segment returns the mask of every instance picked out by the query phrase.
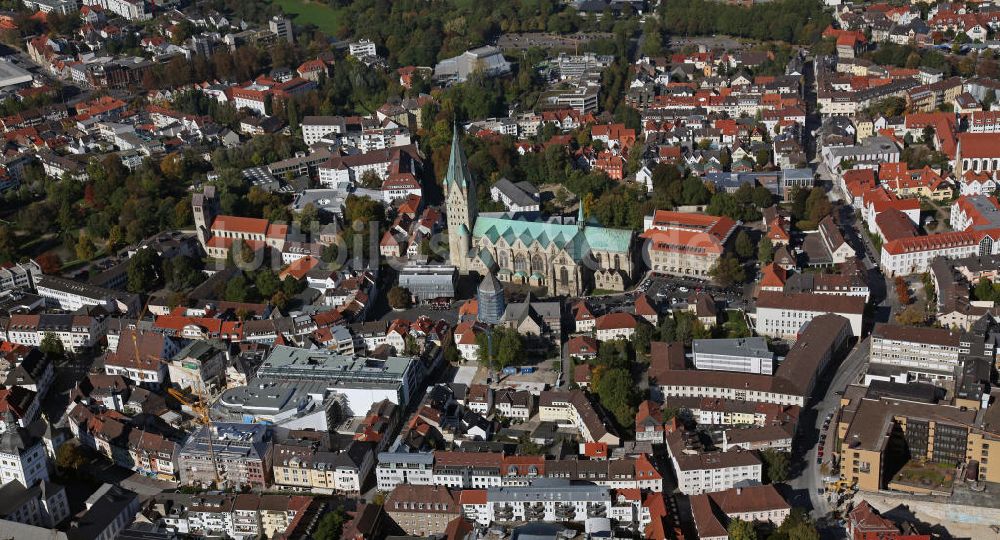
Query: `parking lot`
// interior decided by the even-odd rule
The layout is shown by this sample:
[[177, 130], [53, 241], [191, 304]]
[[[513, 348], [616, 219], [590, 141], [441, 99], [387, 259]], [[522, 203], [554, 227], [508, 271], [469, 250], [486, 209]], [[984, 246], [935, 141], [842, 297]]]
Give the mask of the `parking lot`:
[[587, 302], [594, 310], [606, 312], [620, 311], [626, 306], [631, 305], [639, 294], [645, 294], [656, 303], [671, 307], [685, 304], [692, 294], [702, 292], [708, 293], [718, 302], [723, 303], [726, 309], [746, 309], [750, 290], [753, 285], [749, 284], [744, 287], [721, 287], [709, 281], [671, 276], [659, 275], [650, 271], [643, 280], [632, 291], [620, 294], [587, 297]]

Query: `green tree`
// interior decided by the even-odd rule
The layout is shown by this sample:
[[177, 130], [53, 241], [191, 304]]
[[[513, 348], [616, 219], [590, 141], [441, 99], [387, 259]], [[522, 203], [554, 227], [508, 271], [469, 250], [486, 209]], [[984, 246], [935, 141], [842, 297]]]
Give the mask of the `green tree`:
[[254, 275], [254, 283], [259, 294], [265, 298], [270, 298], [281, 289], [282, 283], [270, 268], [263, 268]]
[[735, 519], [730, 522], [728, 529], [729, 540], [757, 540], [758, 536], [753, 522], [744, 521], [740, 519]]
[[148, 248], [143, 248], [138, 250], [134, 256], [129, 259], [127, 270], [127, 288], [130, 293], [146, 293], [163, 284], [164, 280], [162, 271], [163, 263], [162, 258], [156, 250]]
[[754, 247], [753, 242], [745, 230], [741, 230], [738, 234], [735, 241], [735, 250], [738, 257], [742, 260], [750, 259], [754, 252]]
[[638, 395], [637, 388], [627, 368], [615, 368], [606, 370], [600, 370], [595, 382], [595, 390], [600, 399], [600, 403], [612, 414], [620, 425], [626, 428], [631, 428], [634, 424], [634, 419], [638, 402]]
[[346, 521], [346, 515], [341, 507], [334, 507], [334, 509], [324, 514], [320, 520], [315, 532], [312, 536], [315, 540], [340, 540], [343, 527]]
[[807, 217], [813, 224], [817, 224], [824, 218], [830, 215], [832, 209], [832, 205], [825, 191], [820, 186], [812, 189], [806, 201], [806, 209]]
[[65, 348], [60, 338], [55, 334], [51, 332], [46, 332], [40, 344], [39, 349], [47, 358], [53, 361], [65, 357]]
[[[497, 343], [497, 347], [495, 363], [498, 369], [519, 364], [523, 360], [524, 346], [522, 336], [512, 329], [503, 329], [499, 334], [499, 340]], [[494, 341], [498, 338], [494, 330]]]
[[81, 232], [75, 245], [75, 251], [76, 255], [79, 260], [90, 261], [95, 255], [96, 251], [96, 247], [89, 237], [85, 232]]
[[802, 508], [794, 508], [777, 529], [769, 536], [769, 540], [819, 540], [820, 536], [815, 523]]
[[249, 283], [245, 276], [241, 273], [230, 280], [225, 288], [224, 299], [230, 302], [247, 302], [249, 299]]
[[722, 286], [729, 286], [735, 284], [744, 282], [746, 278], [744, 269], [740, 262], [734, 257], [730, 255], [723, 255], [710, 270], [710, 276]]
[[87, 459], [77, 444], [67, 442], [59, 446], [56, 452], [56, 458], [55, 462], [56, 466], [59, 470], [70, 474], [74, 474], [84, 469], [87, 464]]
[[17, 252], [13, 231], [8, 226], [0, 224], [0, 261], [7, 260], [11, 260], [15, 259]]
[[757, 252], [758, 261], [763, 265], [769, 264], [773, 260], [774, 248], [772, 241], [766, 236], [761, 239], [758, 245], [758, 254]]
[[790, 463], [790, 458], [788, 453], [769, 448], [761, 452], [766, 477], [770, 483], [778, 483], [786, 481], [788, 478]]
[[640, 323], [637, 327], [634, 334], [633, 339], [636, 351], [646, 354], [650, 353], [650, 345], [653, 338], [653, 327], [644, 323]]

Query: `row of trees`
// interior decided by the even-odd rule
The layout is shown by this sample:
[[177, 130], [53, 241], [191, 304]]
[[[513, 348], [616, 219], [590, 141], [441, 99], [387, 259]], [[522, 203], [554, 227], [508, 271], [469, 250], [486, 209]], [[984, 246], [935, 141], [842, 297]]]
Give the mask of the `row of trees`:
[[749, 8], [706, 0], [673, 0], [661, 3], [661, 20], [665, 21], [666, 29], [671, 35], [724, 35], [755, 39], [759, 41], [781, 41], [800, 44], [810, 44], [819, 41], [822, 32], [833, 20], [824, 10], [821, 2], [814, 0], [781, 0], [753, 5]]

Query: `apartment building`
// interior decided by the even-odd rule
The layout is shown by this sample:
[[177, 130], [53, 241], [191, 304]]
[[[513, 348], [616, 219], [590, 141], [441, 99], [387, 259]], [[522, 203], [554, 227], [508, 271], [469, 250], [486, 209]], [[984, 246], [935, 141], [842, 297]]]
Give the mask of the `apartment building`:
[[928, 271], [933, 260], [938, 257], [949, 258], [959, 258], [1000, 254], [1000, 229], [988, 229], [984, 230], [954, 231], [928, 235], [894, 239], [883, 244], [880, 264], [884, 273], [890, 276], [915, 274]]
[[728, 526], [733, 519], [749, 522], [769, 523], [775, 526], [780, 526], [791, 512], [791, 507], [772, 485], [735, 488], [723, 491], [699, 494], [691, 497], [691, 509], [699, 540], [729, 540]]
[[853, 336], [861, 336], [865, 305], [865, 301], [862, 297], [815, 294], [811, 293], [793, 293], [761, 292], [757, 300], [755, 316], [755, 330], [759, 335], [792, 340], [796, 339], [803, 327], [818, 316], [829, 313], [846, 318], [850, 323]]
[[[17, 481], [26, 486], [34, 486], [39, 482], [48, 481], [49, 477], [46, 450], [42, 439], [32, 433], [30, 429], [14, 425], [6, 425], [6, 430], [0, 434], [0, 483]], [[30, 428], [36, 429], [37, 425]]]
[[371, 442], [353, 441], [345, 447], [335, 451], [324, 450], [318, 441], [302, 440], [292, 440], [273, 445], [273, 480], [276, 485], [325, 494], [339, 493], [350, 494], [359, 494], [364, 483], [373, 468], [375, 460], [375, 443]]
[[[70, 515], [70, 509], [65, 489], [59, 485], [46, 481], [27, 488], [18, 481], [14, 480], [6, 483], [0, 487], [0, 500], [4, 503], [0, 519], [24, 524], [53, 529]], [[3, 528], [5, 534], [11, 534], [12, 531]], [[10, 538], [20, 538], [16, 533]]]
[[312, 497], [296, 495], [263, 495], [247, 493], [237, 495], [160, 493], [145, 503], [144, 514], [152, 520], [157, 520], [180, 535], [203, 536], [222, 535], [239, 540], [247, 540], [255, 538], [282, 538], [309, 508], [313, 501]]
[[5, 291], [17, 288], [24, 289], [34, 289], [34, 279], [42, 274], [41, 270], [38, 264], [32, 260], [25, 263], [8, 264], [4, 266], [0, 266], [0, 291]]
[[698, 448], [693, 442], [690, 434], [678, 431], [667, 435], [667, 444], [668, 452], [676, 474], [679, 490], [686, 495], [696, 495], [708, 492], [724, 491], [732, 488], [758, 485], [761, 483], [762, 463], [754, 453], [740, 450], [707, 453]]
[[183, 341], [154, 332], [141, 332], [134, 329], [123, 333], [119, 339], [119, 345], [115, 351], [107, 351], [103, 358], [105, 372], [110, 375], [120, 375], [130, 379], [141, 385], [156, 388], [160, 387], [167, 381], [168, 367], [165, 359], [169, 359], [180, 350]]
[[[843, 479], [856, 484], [859, 489], [873, 492], [888, 488], [898, 491], [925, 494], [951, 488], [909, 481], [905, 476], [895, 475], [899, 463], [913, 460], [952, 465], [965, 464], [980, 481], [1000, 482], [1000, 468], [989, 463], [989, 457], [1000, 452], [1000, 409], [997, 404], [997, 395], [987, 398], [993, 402], [981, 408], [905, 399], [898, 395], [888, 396], [871, 395], [871, 390], [860, 387], [849, 387], [841, 401], [843, 405], [838, 428], [838, 439], [841, 443], [840, 454], [840, 474]], [[889, 463], [895, 464], [890, 471]]]
[[768, 375], [773, 375], [774, 354], [768, 349], [766, 339], [762, 337], [751, 337], [732, 339], [706, 339], [694, 340], [692, 344], [692, 350], [694, 365], [698, 370], [727, 371]]
[[558, 478], [585, 481], [616, 489], [643, 489], [658, 492], [663, 490], [663, 478], [646, 455], [608, 460], [548, 459], [541, 456], [522, 456], [488, 452], [437, 451], [430, 453], [384, 452], [379, 454], [376, 469], [377, 486], [380, 491], [390, 491], [397, 486], [404, 484], [445, 486], [454, 489], [484, 489], [502, 486], [526, 486], [538, 478]]
[[177, 461], [181, 483], [207, 485], [214, 483], [237, 487], [246, 486], [265, 488], [271, 484], [271, 452], [269, 427], [264, 424], [242, 424], [217, 422], [210, 426], [201, 426], [190, 435], [178, 452]]
[[72, 312], [87, 306], [100, 306], [111, 312], [117, 311], [133, 313], [142, 308], [138, 295], [103, 288], [51, 275], [40, 275], [35, 278], [36, 293], [46, 299], [48, 303], [55, 305], [64, 310]]
[[650, 270], [672, 275], [708, 279], [710, 271], [725, 251], [728, 242], [740, 224], [725, 216], [713, 216], [702, 214], [658, 210], [651, 216], [646, 216], [644, 223], [645, 232], [640, 236], [647, 240], [643, 254], [648, 257]]
[[620, 443], [620, 438], [608, 429], [609, 424], [604, 419], [582, 390], [573, 390], [568, 392], [560, 391], [543, 391], [539, 398], [539, 417], [541, 421], [548, 421], [571, 425], [578, 430], [587, 442], [601, 442], [616, 446]]
[[57, 314], [12, 314], [4, 333], [7, 340], [13, 343], [38, 347], [47, 334], [53, 334], [60, 340], [65, 350], [76, 353], [95, 346], [102, 337], [104, 328], [104, 319], [87, 315]]
[[432, 536], [444, 533], [450, 522], [463, 514], [456, 495], [448, 487], [440, 486], [402, 484], [396, 487], [385, 497], [384, 510], [406, 534], [418, 536]]
[[471, 493], [460, 498], [464, 515], [482, 526], [498, 522], [584, 522], [592, 518], [610, 518], [613, 504], [612, 490], [606, 487], [594, 485], [572, 485], [568, 479], [539, 479], [527, 486], [497, 487]]

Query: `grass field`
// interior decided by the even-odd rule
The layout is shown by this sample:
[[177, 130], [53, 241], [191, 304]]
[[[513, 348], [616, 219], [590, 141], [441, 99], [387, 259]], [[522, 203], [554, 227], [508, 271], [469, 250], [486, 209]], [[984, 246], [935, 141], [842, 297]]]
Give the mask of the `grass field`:
[[341, 15], [339, 11], [320, 1], [314, 0], [272, 0], [277, 5], [288, 15], [292, 15], [295, 23], [300, 24], [314, 24], [322, 31], [331, 36], [335, 35], [340, 22]]

